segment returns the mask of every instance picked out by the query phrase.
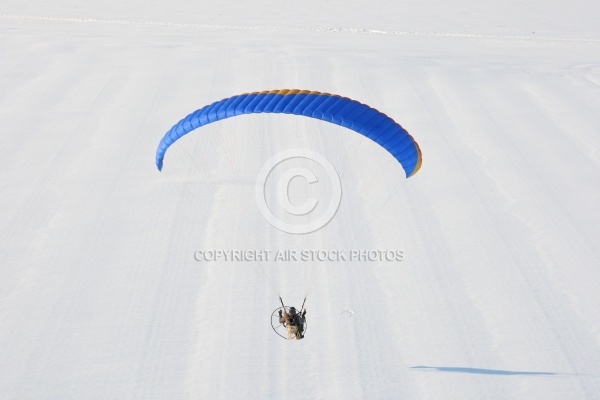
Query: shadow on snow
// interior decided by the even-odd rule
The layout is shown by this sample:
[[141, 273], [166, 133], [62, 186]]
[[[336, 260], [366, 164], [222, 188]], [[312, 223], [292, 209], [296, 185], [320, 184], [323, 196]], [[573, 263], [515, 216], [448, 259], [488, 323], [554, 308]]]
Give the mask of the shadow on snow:
[[472, 374], [499, 375], [504, 375], [506, 376], [511, 375], [534, 376], [556, 376], [577, 375], [575, 374], [568, 374], [549, 372], [514, 371], [477, 368], [461, 367], [443, 367], [421, 366], [414, 366], [410, 369], [420, 370], [422, 371], [445, 372], [463, 373]]

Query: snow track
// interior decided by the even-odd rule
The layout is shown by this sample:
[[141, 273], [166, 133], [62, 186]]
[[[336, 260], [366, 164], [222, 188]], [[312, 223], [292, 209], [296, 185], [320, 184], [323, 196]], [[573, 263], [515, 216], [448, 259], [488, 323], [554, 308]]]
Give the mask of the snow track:
[[499, 40], [535, 41], [548, 42], [583, 42], [600, 43], [600, 39], [586, 38], [574, 38], [546, 37], [533, 34], [528, 36], [520, 35], [489, 35], [473, 33], [418, 32], [414, 31], [393, 31], [377, 29], [338, 27], [304, 27], [259, 25], [255, 26], [225, 25], [214, 25], [170, 22], [129, 20], [115, 20], [88, 18], [53, 17], [43, 16], [28, 16], [0, 14], [0, 18], [22, 20], [81, 23], [113, 25], [125, 25], [159, 27], [168, 27], [194, 29], [213, 30], [256, 31], [272, 31], [307, 32], [342, 33], [422, 37]]

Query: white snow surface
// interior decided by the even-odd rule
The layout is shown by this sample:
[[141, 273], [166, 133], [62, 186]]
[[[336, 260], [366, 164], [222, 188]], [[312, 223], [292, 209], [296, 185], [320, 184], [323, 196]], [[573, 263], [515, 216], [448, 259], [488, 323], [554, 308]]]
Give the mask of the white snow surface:
[[[0, 399], [600, 399], [600, 4], [596, 0], [553, 1], [333, 1], [271, 2], [133, 1], [3, 0], [0, 12], [0, 172]], [[408, 180], [397, 162], [379, 146], [350, 130], [307, 118], [267, 114], [238, 117], [204, 127], [180, 140], [168, 151], [163, 172], [154, 166], [155, 150], [164, 133], [182, 117], [208, 103], [245, 92], [286, 88], [310, 89], [347, 96], [381, 110], [403, 125], [419, 143], [423, 154], [423, 169]], [[306, 148], [325, 156], [339, 172], [344, 195], [338, 212], [327, 226], [308, 235], [291, 235], [275, 229], [261, 216], [254, 198], [256, 175], [269, 157], [288, 148]], [[405, 253], [401, 262], [197, 262], [193, 254], [202, 249], [269, 249], [273, 250], [398, 249]], [[306, 304], [309, 327], [303, 341], [285, 341], [273, 333], [269, 320], [281, 294], [287, 304], [301, 305], [311, 273], [324, 274], [310, 289]]]

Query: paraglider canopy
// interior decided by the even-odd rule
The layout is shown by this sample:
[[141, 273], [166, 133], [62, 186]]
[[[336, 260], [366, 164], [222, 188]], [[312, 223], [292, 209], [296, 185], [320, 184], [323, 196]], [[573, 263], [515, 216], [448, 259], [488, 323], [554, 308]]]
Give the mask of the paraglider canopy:
[[164, 157], [168, 148], [177, 140], [193, 130], [213, 122], [243, 114], [264, 113], [282, 113], [310, 117], [342, 126], [359, 133], [379, 144], [400, 163], [408, 177], [414, 175], [420, 168], [422, 160], [421, 152], [417, 143], [405, 129], [385, 114], [367, 105], [346, 97], [313, 91], [293, 89], [284, 89], [242, 94], [215, 102], [191, 113], [176, 124], [165, 134], [158, 146], [156, 154], [156, 167], [162, 171]]

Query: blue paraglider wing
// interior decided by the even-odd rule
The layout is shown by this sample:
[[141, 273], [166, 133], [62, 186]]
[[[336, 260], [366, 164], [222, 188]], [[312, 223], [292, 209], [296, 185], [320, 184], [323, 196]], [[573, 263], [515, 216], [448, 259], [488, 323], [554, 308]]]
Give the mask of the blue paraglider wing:
[[383, 147], [402, 165], [407, 177], [414, 175], [421, 167], [422, 158], [419, 146], [406, 130], [388, 116], [369, 106], [348, 98], [315, 91], [282, 89], [278, 90], [249, 93], [227, 98], [204, 107], [188, 115], [169, 130], [164, 136], [159, 144], [156, 155], [156, 164], [159, 170], [162, 170], [164, 156], [168, 148], [177, 140], [191, 131], [204, 125], [241, 114], [264, 113], [283, 113], [311, 117], [339, 125], [360, 133]]

